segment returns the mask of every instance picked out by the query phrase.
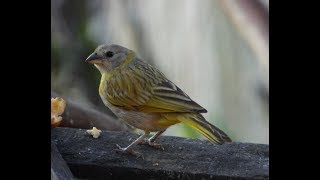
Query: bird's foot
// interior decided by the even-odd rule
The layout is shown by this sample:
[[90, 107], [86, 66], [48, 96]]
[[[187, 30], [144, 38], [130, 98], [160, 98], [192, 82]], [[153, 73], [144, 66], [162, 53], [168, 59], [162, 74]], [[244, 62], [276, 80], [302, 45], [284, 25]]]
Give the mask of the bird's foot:
[[146, 145], [150, 146], [157, 149], [161, 149], [164, 150], [164, 149], [162, 145], [154, 142], [152, 142], [148, 139], [145, 140], [140, 142], [139, 144]]
[[133, 151], [132, 148], [124, 148], [120, 147], [117, 143], [116, 145], [118, 149], [113, 149], [117, 152], [118, 152], [130, 154], [136, 156], [138, 158], [139, 158], [141, 157], [143, 160], [144, 158], [143, 154], [140, 153], [136, 151]]

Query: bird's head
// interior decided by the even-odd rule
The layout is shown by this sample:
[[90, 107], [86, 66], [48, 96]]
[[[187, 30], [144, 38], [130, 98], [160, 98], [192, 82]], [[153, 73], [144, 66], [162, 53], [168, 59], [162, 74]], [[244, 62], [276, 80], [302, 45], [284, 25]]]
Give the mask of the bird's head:
[[93, 64], [98, 68], [101, 73], [109, 73], [111, 72], [118, 67], [125, 64], [129, 63], [134, 57], [134, 52], [124, 47], [117, 45], [112, 45], [114, 44], [110, 45], [102, 45], [98, 46], [95, 50], [85, 61], [89, 63]]

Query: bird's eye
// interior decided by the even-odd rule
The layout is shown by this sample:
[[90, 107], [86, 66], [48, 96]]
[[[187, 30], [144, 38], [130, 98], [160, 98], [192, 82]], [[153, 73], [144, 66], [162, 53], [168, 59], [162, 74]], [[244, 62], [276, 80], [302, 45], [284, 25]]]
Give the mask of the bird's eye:
[[106, 53], [107, 58], [108, 57], [111, 57], [115, 54], [113, 52], [109, 51], [107, 52]]

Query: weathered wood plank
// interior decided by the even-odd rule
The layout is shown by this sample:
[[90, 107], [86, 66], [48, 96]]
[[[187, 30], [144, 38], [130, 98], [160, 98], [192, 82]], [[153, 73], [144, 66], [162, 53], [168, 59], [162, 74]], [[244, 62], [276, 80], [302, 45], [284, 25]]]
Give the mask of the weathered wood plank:
[[129, 138], [133, 140], [139, 136], [128, 132], [108, 131], [103, 131], [101, 135], [97, 140], [86, 134], [84, 129], [62, 128], [56, 128], [52, 130], [52, 140], [56, 143], [59, 150], [63, 157], [66, 161], [74, 175], [79, 178], [98, 179], [119, 179], [123, 178], [134, 179], [226, 179], [269, 179], [269, 146], [261, 144], [237, 143], [229, 143], [222, 145], [214, 145], [205, 140], [180, 138], [166, 136], [160, 137], [159, 141], [163, 146], [165, 150], [159, 150], [143, 145], [136, 146], [135, 149], [144, 155], [144, 160], [133, 156], [119, 153], [114, 150], [117, 144], [123, 147], [130, 143]]
[[59, 152], [55, 144], [53, 143], [51, 143], [51, 180], [63, 180], [67, 179], [70, 180], [75, 179], [66, 163]]

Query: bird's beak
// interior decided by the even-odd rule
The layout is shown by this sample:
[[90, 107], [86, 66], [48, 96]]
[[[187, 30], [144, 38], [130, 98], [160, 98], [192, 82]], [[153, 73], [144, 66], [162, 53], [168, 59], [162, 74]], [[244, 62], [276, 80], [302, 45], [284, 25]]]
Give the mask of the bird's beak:
[[99, 63], [101, 63], [102, 59], [103, 58], [95, 53], [93, 53], [84, 61], [86, 62], [94, 64]]

